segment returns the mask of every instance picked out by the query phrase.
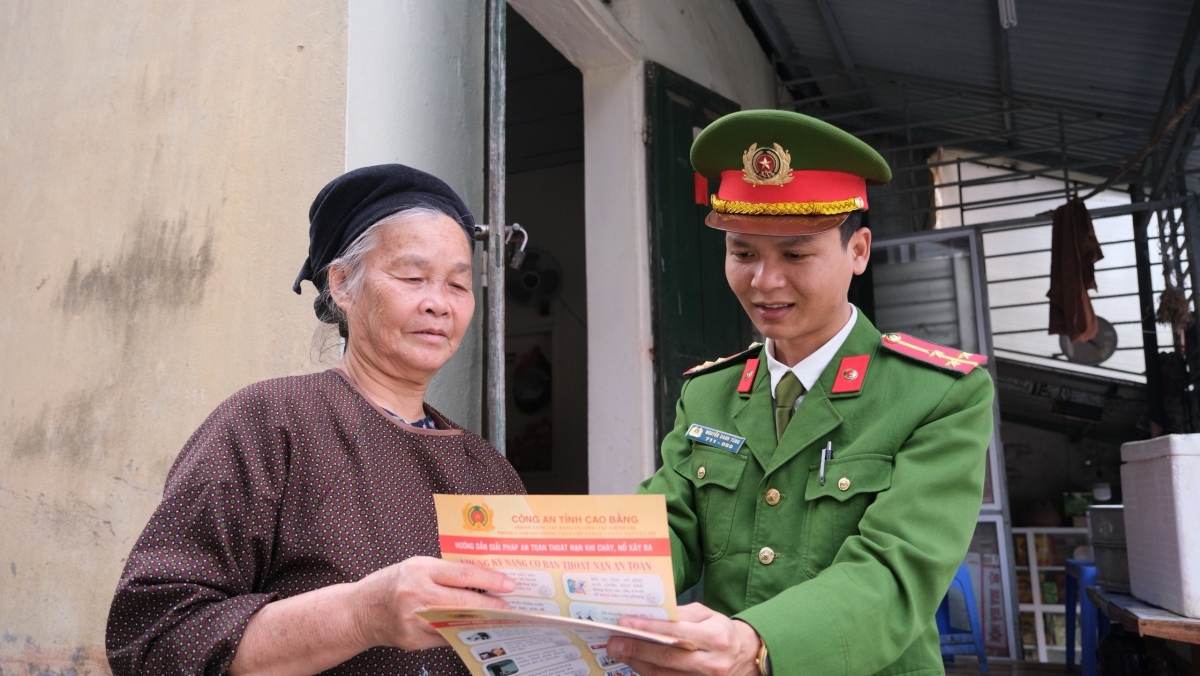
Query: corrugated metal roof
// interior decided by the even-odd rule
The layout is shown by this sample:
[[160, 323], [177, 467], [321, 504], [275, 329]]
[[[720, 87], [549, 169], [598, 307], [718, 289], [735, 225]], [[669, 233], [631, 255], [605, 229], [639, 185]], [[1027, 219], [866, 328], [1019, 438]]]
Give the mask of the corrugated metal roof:
[[[1001, 92], [999, 47], [1002, 30], [995, 0], [924, 0], [920, 2], [888, 0], [827, 0], [858, 76], [870, 91], [858, 93], [854, 78], [846, 73], [816, 0], [760, 0], [791, 41], [791, 60], [822, 79], [806, 88], [806, 97], [817, 97], [797, 109], [855, 131], [886, 129], [865, 139], [888, 147], [924, 145], [899, 152], [919, 158], [937, 142], [979, 148], [1045, 149], [1045, 153], [1022, 158], [1045, 162], [1061, 157], [1058, 115], [1063, 115], [1070, 164], [1077, 165], [1076, 171], [1105, 177], [1141, 148], [1150, 136], [1192, 6], [1187, 0], [1018, 0], [1016, 26], [1008, 30], [1013, 114], [1008, 120], [1015, 134], [1007, 135]], [[907, 120], [920, 123], [916, 129], [899, 129]]]

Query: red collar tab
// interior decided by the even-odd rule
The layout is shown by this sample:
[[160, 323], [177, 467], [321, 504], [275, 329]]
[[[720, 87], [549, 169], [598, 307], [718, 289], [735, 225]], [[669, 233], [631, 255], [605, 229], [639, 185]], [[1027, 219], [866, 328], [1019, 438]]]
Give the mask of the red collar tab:
[[835, 394], [844, 394], [861, 392], [870, 360], [870, 355], [845, 356], [840, 363], [830, 393]]
[[969, 373], [977, 367], [986, 364], [987, 357], [928, 342], [903, 333], [890, 333], [882, 335], [881, 346], [891, 351], [944, 370], [965, 374]]
[[737, 392], [741, 394], [745, 394], [750, 392], [753, 386], [755, 377], [759, 366], [759, 359], [755, 358], [747, 359], [741, 378], [738, 380]]

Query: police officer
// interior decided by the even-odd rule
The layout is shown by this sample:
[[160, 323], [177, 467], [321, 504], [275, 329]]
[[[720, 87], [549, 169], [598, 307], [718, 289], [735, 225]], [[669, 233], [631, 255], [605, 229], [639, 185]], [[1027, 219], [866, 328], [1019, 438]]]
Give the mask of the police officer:
[[850, 134], [813, 118], [785, 111], [754, 110], [719, 118], [696, 138], [690, 154], [696, 172], [721, 182], [705, 224], [726, 232], [726, 279], [767, 344], [691, 369], [677, 405], [677, 422], [662, 444], [663, 467], [639, 489], [667, 496], [676, 589], [688, 589], [703, 577], [703, 603], [681, 607], [679, 623], [626, 619], [623, 624], [688, 639], [699, 648], [692, 652], [639, 641], [613, 639], [609, 652], [644, 676], [663, 674], [941, 674], [943, 669], [934, 614], [969, 546], [982, 499], [986, 451], [992, 431], [993, 387], [982, 357], [899, 334], [882, 334], [846, 299], [851, 278], [866, 269], [872, 233], [861, 225], [861, 212], [867, 209], [867, 186], [887, 183], [892, 173], [878, 153]]

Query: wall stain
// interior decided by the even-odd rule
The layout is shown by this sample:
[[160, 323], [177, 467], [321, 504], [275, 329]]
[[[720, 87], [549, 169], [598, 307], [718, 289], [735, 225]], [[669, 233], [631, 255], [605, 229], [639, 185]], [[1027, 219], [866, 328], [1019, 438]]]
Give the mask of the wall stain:
[[107, 676], [111, 675], [103, 649], [78, 647], [72, 653], [65, 650], [42, 651], [38, 650], [27, 650], [20, 654], [10, 655], [0, 655], [0, 676], [7, 674], [30, 676]]
[[112, 419], [110, 398], [104, 390], [95, 389], [74, 392], [66, 395], [58, 405], [44, 404], [37, 417], [19, 429], [13, 437], [12, 455], [13, 459], [37, 459], [55, 456], [69, 464], [77, 466], [87, 465], [94, 455], [102, 455], [108, 424]]
[[140, 219], [123, 242], [120, 252], [114, 260], [101, 260], [89, 263], [75, 259], [58, 300], [61, 308], [68, 314], [78, 314], [87, 310], [100, 310], [118, 319], [132, 316], [149, 307], [176, 309], [196, 306], [202, 300], [206, 282], [213, 269], [213, 230], [206, 227], [198, 244], [188, 226], [188, 218], [185, 214], [176, 220], [153, 223], [147, 218]]

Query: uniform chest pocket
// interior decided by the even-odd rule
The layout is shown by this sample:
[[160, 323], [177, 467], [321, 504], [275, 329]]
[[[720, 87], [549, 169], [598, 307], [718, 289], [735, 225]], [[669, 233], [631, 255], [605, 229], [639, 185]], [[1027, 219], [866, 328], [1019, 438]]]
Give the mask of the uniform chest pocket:
[[877, 494], [890, 488], [893, 468], [893, 457], [885, 455], [865, 454], [826, 461], [824, 486], [820, 484], [819, 465], [811, 465], [805, 492], [806, 501], [803, 555], [805, 569], [809, 576], [815, 576], [830, 565], [846, 539], [859, 533], [858, 526], [866, 510], [874, 501]]
[[691, 454], [674, 468], [693, 483], [696, 497], [695, 502], [703, 540], [702, 544], [707, 562], [722, 558], [728, 546], [736, 508], [736, 491], [747, 464], [748, 454], [737, 454], [695, 443]]

